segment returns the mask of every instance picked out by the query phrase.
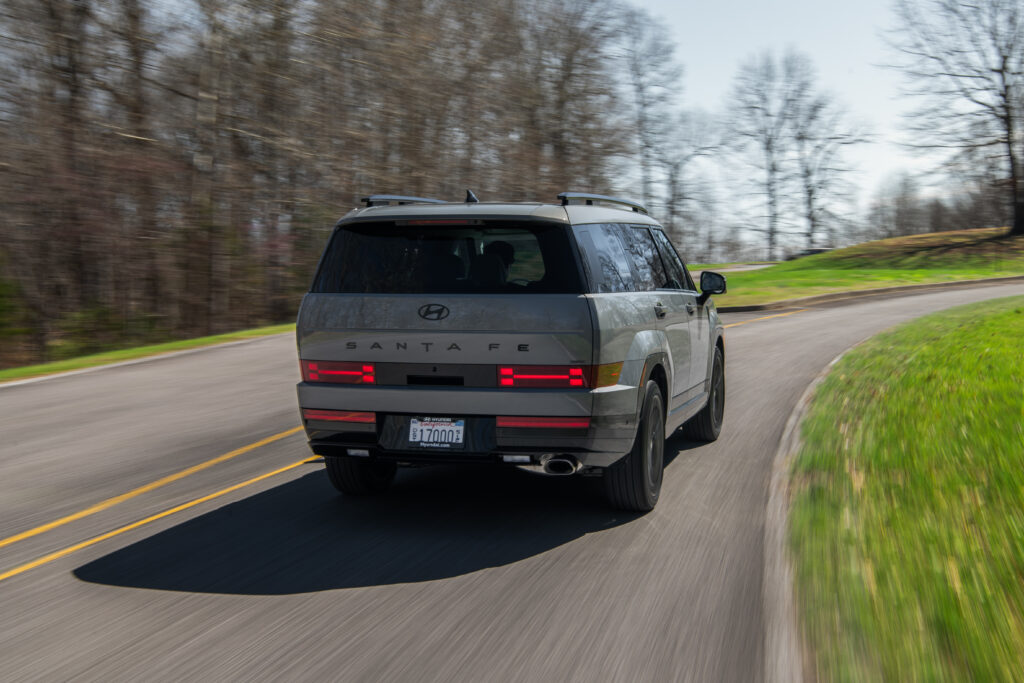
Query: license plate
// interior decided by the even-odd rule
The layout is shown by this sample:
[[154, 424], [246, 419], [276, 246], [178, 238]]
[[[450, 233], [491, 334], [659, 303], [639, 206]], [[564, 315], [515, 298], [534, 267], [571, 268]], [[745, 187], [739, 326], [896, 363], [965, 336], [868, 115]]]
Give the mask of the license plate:
[[412, 418], [410, 422], [409, 441], [410, 445], [414, 447], [455, 449], [464, 447], [464, 439], [465, 419], [460, 419], [433, 417], [426, 417], [422, 418]]

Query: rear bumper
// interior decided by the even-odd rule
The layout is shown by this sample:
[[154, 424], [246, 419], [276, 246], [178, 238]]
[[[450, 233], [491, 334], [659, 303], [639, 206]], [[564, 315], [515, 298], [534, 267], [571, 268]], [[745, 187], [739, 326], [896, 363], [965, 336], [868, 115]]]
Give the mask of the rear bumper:
[[[375, 412], [376, 424], [341, 423], [303, 420], [310, 446], [314, 453], [327, 456], [347, 455], [350, 448], [368, 452], [370, 457], [412, 462], [503, 462], [506, 455], [529, 456], [534, 463], [544, 454], [570, 453], [586, 467], [607, 467], [623, 457], [631, 448], [636, 434], [637, 388], [621, 385], [590, 391], [512, 390], [495, 388], [479, 389], [448, 387], [355, 387], [300, 383], [297, 388], [301, 408]], [[411, 448], [406, 438], [410, 417], [439, 416], [466, 419], [465, 446], [457, 450]], [[590, 427], [583, 429], [541, 428], [497, 428], [496, 416], [565, 417], [589, 417]]]

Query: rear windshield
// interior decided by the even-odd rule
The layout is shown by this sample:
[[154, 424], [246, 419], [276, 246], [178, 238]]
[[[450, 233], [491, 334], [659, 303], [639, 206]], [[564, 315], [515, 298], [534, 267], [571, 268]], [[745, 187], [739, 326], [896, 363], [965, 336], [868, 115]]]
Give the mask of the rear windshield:
[[443, 293], [579, 293], [583, 291], [579, 273], [565, 227], [559, 225], [484, 223], [477, 225], [417, 225], [389, 222], [349, 224], [336, 231], [328, 245], [312, 289], [316, 293], [438, 294]]

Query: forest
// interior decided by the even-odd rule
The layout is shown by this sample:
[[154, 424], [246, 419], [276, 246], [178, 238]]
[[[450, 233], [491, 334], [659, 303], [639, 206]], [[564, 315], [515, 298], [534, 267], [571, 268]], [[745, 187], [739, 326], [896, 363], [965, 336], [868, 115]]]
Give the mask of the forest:
[[[990, 0], [982, 6], [1001, 7], [991, 38], [1002, 47], [1002, 101], [996, 80], [982, 98], [982, 113], [941, 105], [964, 94], [931, 87], [943, 72], [916, 41], [917, 11], [953, 26], [972, 17], [943, 16], [939, 0], [902, 1], [902, 32], [893, 47], [922, 82], [922, 144], [956, 148], [955, 194], [926, 196], [909, 176], [879, 191], [865, 215], [857, 215], [843, 161], [844, 150], [872, 139], [817, 80], [811, 59], [797, 51], [753, 53], [737, 75], [734, 95], [725, 106], [684, 107], [683, 72], [666, 29], [646, 11], [612, 0], [366, 0], [5, 0], [0, 24], [0, 368], [122, 346], [215, 333], [292, 319], [333, 223], [369, 193], [395, 193], [460, 200], [469, 187], [484, 201], [551, 201], [564, 189], [634, 196], [650, 205], [690, 261], [776, 257], [797, 248], [952, 227], [1020, 224], [1021, 193], [1016, 177], [1020, 146], [1021, 70], [1020, 1]], [[754, 198], [755, 209], [734, 216], [732, 193]], [[728, 172], [752, 183], [721, 182]]]

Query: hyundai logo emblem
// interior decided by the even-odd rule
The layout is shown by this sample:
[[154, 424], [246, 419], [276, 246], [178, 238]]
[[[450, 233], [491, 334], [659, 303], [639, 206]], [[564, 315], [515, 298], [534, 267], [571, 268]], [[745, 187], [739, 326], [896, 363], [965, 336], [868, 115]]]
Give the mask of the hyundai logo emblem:
[[418, 313], [420, 317], [426, 320], [437, 321], [447, 318], [450, 312], [448, 308], [439, 304], [428, 304], [419, 308]]

